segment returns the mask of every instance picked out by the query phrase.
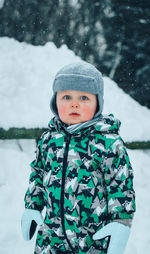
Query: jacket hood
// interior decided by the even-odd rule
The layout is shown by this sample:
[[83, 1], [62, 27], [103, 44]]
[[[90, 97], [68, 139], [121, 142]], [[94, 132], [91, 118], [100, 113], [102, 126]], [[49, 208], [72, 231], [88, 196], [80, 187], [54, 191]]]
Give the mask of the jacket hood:
[[113, 114], [109, 114], [111, 115], [103, 115], [101, 120], [96, 123], [95, 125], [95, 129], [100, 132], [105, 133], [114, 133], [118, 134], [118, 133], [120, 129], [121, 123], [119, 119], [115, 118]]
[[[103, 134], [113, 133], [118, 134], [119, 132], [120, 127], [121, 123], [117, 118], [115, 118], [113, 114], [109, 114], [111, 115], [102, 115], [100, 120], [98, 121], [94, 124], [81, 130], [82, 129], [80, 129], [75, 132], [76, 134], [82, 131], [82, 133], [86, 133], [88, 132], [92, 133], [96, 131], [97, 132], [99, 132]], [[48, 125], [49, 129], [54, 131], [58, 131], [60, 132], [65, 130], [66, 132], [66, 127], [68, 127], [68, 125], [62, 122], [56, 117], [55, 117], [51, 119]]]

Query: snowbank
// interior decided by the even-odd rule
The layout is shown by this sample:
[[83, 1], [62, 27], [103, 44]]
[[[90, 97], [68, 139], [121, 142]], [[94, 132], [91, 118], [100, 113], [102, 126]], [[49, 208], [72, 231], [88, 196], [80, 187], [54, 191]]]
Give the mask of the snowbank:
[[[53, 116], [49, 108], [49, 102], [52, 95], [52, 85], [55, 74], [61, 67], [72, 62], [81, 61], [75, 54], [64, 45], [58, 49], [51, 41], [44, 46], [33, 46], [26, 43], [20, 43], [11, 38], [0, 38], [0, 103], [1, 101], [0, 114], [1, 117], [0, 126], [7, 130], [11, 127], [24, 127], [28, 128], [41, 127], [47, 127], [50, 118]], [[105, 96], [104, 113], [112, 113], [122, 121], [121, 134], [125, 141], [142, 140], [146, 141], [150, 139], [150, 110], [141, 106], [128, 95], [123, 92], [117, 85], [117, 84], [107, 77], [104, 77], [105, 89]]]

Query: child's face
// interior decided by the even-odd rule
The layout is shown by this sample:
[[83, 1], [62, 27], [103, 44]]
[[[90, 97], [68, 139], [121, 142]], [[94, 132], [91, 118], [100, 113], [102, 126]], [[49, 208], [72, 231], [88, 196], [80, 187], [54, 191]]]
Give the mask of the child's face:
[[56, 101], [59, 116], [61, 120], [61, 121], [67, 124], [75, 124], [80, 123], [91, 120], [93, 117], [96, 111], [97, 105], [97, 99], [95, 94], [90, 93], [86, 92], [76, 91], [70, 90], [72, 91], [63, 91], [57, 92]]

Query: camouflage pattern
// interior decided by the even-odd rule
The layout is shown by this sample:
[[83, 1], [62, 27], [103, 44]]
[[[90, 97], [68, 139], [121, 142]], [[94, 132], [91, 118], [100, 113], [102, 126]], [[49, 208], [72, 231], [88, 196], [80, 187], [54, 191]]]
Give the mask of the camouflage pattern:
[[46, 213], [44, 225], [39, 228], [36, 241], [35, 254], [73, 253], [106, 254], [109, 242], [109, 237], [102, 240], [93, 241], [92, 237], [94, 233], [108, 223], [115, 220], [132, 219], [135, 211], [135, 197], [133, 187], [133, 172], [126, 149], [121, 138], [118, 133], [120, 122], [111, 115], [108, 116], [103, 116], [103, 119], [92, 126], [78, 131], [71, 135], [66, 131], [62, 123], [54, 117], [50, 122], [48, 131], [43, 134], [38, 143], [36, 160], [31, 163], [32, 171], [30, 177], [30, 182], [29, 187], [25, 196], [25, 204], [26, 208], [39, 210], [42, 211], [46, 206]]

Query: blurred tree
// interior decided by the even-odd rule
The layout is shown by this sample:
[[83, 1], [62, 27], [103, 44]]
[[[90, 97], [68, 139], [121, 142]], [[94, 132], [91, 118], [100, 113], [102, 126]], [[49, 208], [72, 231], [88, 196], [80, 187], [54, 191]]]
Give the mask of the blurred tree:
[[149, 77], [150, 69], [150, 33], [149, 29], [150, 23], [150, 4], [149, 0], [107, 0], [103, 1], [97, 0], [89, 1], [91, 0], [42, 0], [5, 0], [3, 7], [0, 11], [0, 36], [7, 36], [12, 37], [20, 41], [25, 41], [34, 45], [43, 45], [49, 41], [53, 41], [58, 48], [64, 43], [77, 54], [87, 61], [92, 63], [106, 75], [115, 80], [121, 88], [142, 104], [150, 108], [150, 81]]
[[[128, 93], [142, 104], [150, 107], [150, 81], [149, 77], [150, 65], [149, 66], [150, 58], [150, 32], [149, 28], [150, 24], [150, 2], [145, 0], [146, 1], [136, 0], [134, 1], [130, 0], [126, 0], [118, 1], [118, 0], [111, 1], [111, 9], [115, 15], [109, 19], [113, 33], [108, 33], [108, 30], [106, 30], [105, 37], [107, 44], [106, 56], [109, 51], [116, 52], [116, 56], [112, 58], [112, 63], [110, 71], [110, 76]], [[112, 47], [116, 45], [116, 49]]]

